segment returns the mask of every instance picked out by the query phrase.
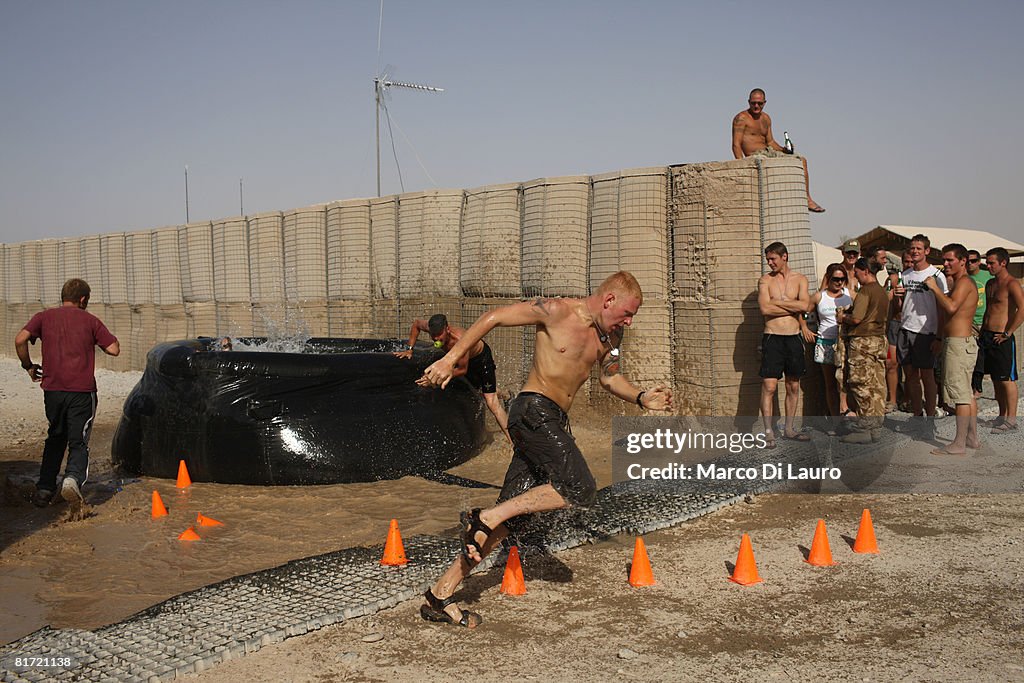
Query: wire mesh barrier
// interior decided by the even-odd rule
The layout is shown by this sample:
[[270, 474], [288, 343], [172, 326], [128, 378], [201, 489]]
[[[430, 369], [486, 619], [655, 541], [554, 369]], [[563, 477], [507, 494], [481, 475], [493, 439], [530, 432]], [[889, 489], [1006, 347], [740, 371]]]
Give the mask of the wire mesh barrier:
[[[414, 192], [371, 199], [355, 199], [145, 231], [2, 245], [0, 264], [0, 327], [11, 339], [34, 312], [56, 303], [63, 280], [80, 276], [92, 286], [92, 308], [122, 341], [123, 358], [99, 360], [102, 367], [142, 369], [148, 349], [158, 342], [197, 336], [266, 336], [406, 337], [413, 320], [443, 311], [455, 325], [467, 327], [488, 309], [532, 297], [585, 296], [616, 270], [630, 270], [641, 284], [646, 300], [623, 342], [623, 372], [644, 387], [663, 382], [675, 387], [682, 413], [757, 415], [759, 347], [763, 323], [756, 301], [756, 280], [764, 271], [763, 248], [776, 239], [787, 244], [793, 269], [814, 275], [803, 171], [799, 159], [748, 159], [732, 161], [634, 169], [591, 176], [567, 176], [457, 190]], [[500, 391], [516, 392], [524, 381], [532, 360], [532, 329], [494, 329], [487, 338], [497, 362]], [[580, 393], [594, 406], [614, 403], [592, 377]]]

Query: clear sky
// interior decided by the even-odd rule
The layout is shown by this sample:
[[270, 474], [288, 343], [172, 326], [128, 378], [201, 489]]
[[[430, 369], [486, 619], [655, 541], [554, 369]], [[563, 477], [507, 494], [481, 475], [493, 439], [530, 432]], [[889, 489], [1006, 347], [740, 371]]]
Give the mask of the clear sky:
[[[832, 243], [882, 223], [982, 228], [1021, 241], [1024, 236], [1018, 195], [1024, 185], [1017, 120], [1023, 110], [1024, 2], [991, 0], [818, 2], [535, 0], [385, 0], [381, 63], [392, 78], [445, 87], [443, 95], [393, 89], [388, 105], [397, 126], [395, 142], [407, 192], [436, 186], [416, 161], [416, 152], [438, 188], [460, 188], [554, 176], [730, 158], [730, 123], [752, 87], [764, 87], [777, 138], [786, 130], [810, 162], [812, 194], [829, 212], [811, 217], [814, 238]], [[373, 76], [377, 73], [378, 1], [138, 0], [3, 0], [0, 4], [0, 242], [161, 227], [185, 223], [184, 168], [188, 164], [191, 220], [214, 219], [239, 214], [239, 178], [243, 178], [245, 213], [375, 195]], [[383, 136], [384, 194], [401, 191], [387, 136]]]

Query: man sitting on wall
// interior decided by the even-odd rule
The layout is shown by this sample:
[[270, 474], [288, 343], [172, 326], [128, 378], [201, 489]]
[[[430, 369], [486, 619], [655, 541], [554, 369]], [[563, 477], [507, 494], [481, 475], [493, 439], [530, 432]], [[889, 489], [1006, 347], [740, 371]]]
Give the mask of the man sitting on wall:
[[[468, 381], [482, 392], [486, 404], [497, 422], [506, 438], [511, 443], [507, 425], [508, 419], [506, 411], [496, 392], [496, 366], [489, 345], [481, 339], [461, 358], [454, 371], [454, 376], [465, 375]], [[393, 354], [400, 358], [409, 359], [420, 332], [428, 332], [436, 347], [449, 352], [465, 334], [465, 329], [449, 325], [445, 314], [435, 314], [429, 320], [419, 319], [415, 320], [412, 325], [407, 349]]]
[[[752, 156], [777, 157], [793, 153], [777, 143], [772, 134], [770, 116], [763, 111], [766, 101], [764, 89], [754, 88], [748, 98], [748, 109], [741, 112], [734, 117], [732, 125], [732, 150], [736, 159]], [[810, 197], [806, 158], [798, 157], [802, 161], [804, 170], [808, 209], [812, 212], [821, 213], [826, 211]]]

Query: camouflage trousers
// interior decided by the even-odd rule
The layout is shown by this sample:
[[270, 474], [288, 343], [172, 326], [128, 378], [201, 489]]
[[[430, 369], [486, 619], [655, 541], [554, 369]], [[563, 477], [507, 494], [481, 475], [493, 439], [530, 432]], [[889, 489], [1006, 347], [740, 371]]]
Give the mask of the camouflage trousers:
[[854, 394], [857, 404], [858, 418], [853, 426], [855, 431], [868, 431], [881, 428], [885, 413], [886, 385], [885, 366], [887, 351], [887, 340], [882, 336], [855, 336], [848, 339], [847, 358], [848, 370], [847, 389]]

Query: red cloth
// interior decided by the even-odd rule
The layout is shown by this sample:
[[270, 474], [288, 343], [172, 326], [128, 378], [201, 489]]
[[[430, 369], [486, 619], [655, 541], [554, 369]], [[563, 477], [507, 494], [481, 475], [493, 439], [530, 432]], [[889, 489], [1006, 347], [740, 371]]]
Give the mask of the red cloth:
[[96, 392], [96, 384], [94, 375], [95, 363], [94, 345], [104, 349], [117, 342], [116, 338], [97, 317], [77, 307], [62, 306], [38, 312], [23, 328], [30, 333], [30, 341], [34, 344], [37, 339], [42, 339], [42, 361], [43, 375], [41, 386], [45, 391]]

